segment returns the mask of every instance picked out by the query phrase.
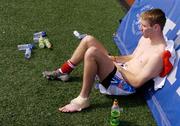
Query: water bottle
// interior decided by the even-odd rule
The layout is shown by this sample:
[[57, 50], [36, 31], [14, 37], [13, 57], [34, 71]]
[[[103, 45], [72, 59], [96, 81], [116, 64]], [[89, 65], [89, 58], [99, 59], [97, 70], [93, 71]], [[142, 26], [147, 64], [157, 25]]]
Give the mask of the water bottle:
[[81, 40], [88, 34], [81, 34], [77, 31], [75, 30], [73, 33], [75, 37], [76, 37], [80, 40]]
[[39, 37], [34, 37], [33, 39], [35, 43], [38, 43], [39, 41]]
[[31, 49], [35, 46], [32, 44], [22, 44], [17, 46], [18, 50], [23, 51], [24, 51], [28, 48], [32, 48]]
[[28, 59], [31, 57], [31, 53], [32, 49], [31, 48], [27, 48], [25, 52], [25, 58]]
[[111, 112], [110, 125], [113, 126], [119, 126], [120, 122], [120, 110], [117, 99], [115, 99], [111, 108]]
[[46, 37], [47, 35], [45, 31], [40, 31], [42, 32], [38, 32], [34, 33], [33, 39], [35, 43], [38, 43], [39, 42], [39, 38], [42, 37]]

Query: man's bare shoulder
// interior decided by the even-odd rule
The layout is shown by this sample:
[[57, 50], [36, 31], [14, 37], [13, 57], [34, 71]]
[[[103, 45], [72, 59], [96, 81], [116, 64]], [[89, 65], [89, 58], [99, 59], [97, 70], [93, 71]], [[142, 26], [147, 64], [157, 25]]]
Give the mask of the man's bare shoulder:
[[144, 48], [145, 47], [150, 43], [150, 39], [149, 38], [145, 38], [142, 36], [139, 40], [137, 48]]
[[148, 38], [143, 37], [145, 36], [141, 36], [139, 40], [139, 43], [141, 43], [145, 41], [148, 41], [150, 39]]

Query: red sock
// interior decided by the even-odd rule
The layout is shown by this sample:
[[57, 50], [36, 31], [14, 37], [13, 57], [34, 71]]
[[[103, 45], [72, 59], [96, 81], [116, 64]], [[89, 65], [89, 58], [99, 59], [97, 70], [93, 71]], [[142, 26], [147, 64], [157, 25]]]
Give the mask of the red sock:
[[75, 65], [69, 60], [65, 62], [60, 68], [60, 72], [63, 73], [68, 73], [69, 74], [75, 67]]

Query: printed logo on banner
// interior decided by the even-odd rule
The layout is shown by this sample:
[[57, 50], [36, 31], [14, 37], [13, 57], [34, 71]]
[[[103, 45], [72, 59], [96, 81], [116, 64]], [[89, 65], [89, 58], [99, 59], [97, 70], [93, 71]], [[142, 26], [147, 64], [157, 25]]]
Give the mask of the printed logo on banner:
[[132, 32], [134, 35], [138, 35], [137, 36], [142, 34], [140, 28], [140, 20], [139, 22], [141, 13], [147, 10], [149, 10], [153, 8], [153, 6], [149, 5], [147, 5], [141, 8], [139, 13], [136, 14], [136, 18], [132, 21]]
[[[174, 42], [175, 42], [175, 47], [174, 47], [176, 50], [176, 57], [173, 70], [172, 71], [168, 76], [168, 78], [167, 78], [169, 82], [171, 85], [176, 84], [178, 84], [177, 79], [178, 79], [177, 76], [178, 73], [176, 73], [180, 71], [179, 70], [180, 65], [179, 67], [180, 53], [180, 48], [179, 50], [180, 42], [180, 29], [177, 33], [177, 37]], [[176, 93], [180, 96], [180, 86], [176, 89]]]
[[[178, 49], [180, 45], [179, 42], [180, 44], [180, 30], [175, 34], [177, 34], [177, 38], [173, 41], [175, 42], [175, 47], [174, 47], [176, 50], [176, 57], [173, 70], [172, 71], [168, 76], [168, 79], [171, 85], [172, 85], [176, 82], [177, 78], [176, 77], [178, 65], [179, 60], [180, 56], [180, 50]], [[168, 32], [168, 31], [172, 31], [177, 25], [170, 19], [168, 17], [164, 28], [163, 33], [165, 36], [167, 40], [168, 40], [168, 39], [166, 35]]]

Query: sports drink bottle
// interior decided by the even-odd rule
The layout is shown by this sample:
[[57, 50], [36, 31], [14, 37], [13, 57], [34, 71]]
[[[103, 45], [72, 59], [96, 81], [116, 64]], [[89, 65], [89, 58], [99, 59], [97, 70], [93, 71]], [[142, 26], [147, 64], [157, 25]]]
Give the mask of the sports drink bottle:
[[110, 125], [113, 126], [119, 126], [120, 122], [120, 117], [119, 119], [120, 115], [120, 110], [117, 99], [115, 99], [111, 108], [111, 112]]

